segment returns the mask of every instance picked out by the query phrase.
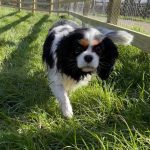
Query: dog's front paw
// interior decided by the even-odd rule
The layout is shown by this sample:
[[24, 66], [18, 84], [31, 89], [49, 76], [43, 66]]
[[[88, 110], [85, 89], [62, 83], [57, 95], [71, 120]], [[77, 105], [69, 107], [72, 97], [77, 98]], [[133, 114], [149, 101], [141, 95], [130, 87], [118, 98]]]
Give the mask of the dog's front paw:
[[64, 117], [68, 118], [72, 118], [73, 117], [73, 113], [71, 104], [67, 104], [69, 103], [65, 104], [62, 104], [61, 106], [62, 112], [64, 116]]

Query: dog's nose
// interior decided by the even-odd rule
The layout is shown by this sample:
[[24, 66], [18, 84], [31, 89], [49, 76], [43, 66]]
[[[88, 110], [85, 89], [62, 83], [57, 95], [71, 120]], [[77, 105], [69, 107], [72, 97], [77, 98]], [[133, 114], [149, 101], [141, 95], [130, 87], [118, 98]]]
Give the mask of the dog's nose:
[[86, 55], [85, 57], [84, 55], [84, 60], [88, 63], [90, 63], [93, 59], [94, 58], [90, 55]]

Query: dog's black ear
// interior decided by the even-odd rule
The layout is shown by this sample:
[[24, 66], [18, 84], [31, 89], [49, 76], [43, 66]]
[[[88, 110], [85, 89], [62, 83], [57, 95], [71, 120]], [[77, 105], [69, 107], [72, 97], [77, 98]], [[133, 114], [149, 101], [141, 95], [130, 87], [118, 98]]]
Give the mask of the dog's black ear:
[[118, 52], [117, 47], [112, 41], [112, 40], [106, 37], [102, 42], [100, 45], [101, 45], [101, 49], [100, 58], [99, 65], [97, 69], [97, 73], [99, 77], [103, 80], [109, 79], [108, 78], [109, 76], [112, 71], [116, 60], [118, 56]]

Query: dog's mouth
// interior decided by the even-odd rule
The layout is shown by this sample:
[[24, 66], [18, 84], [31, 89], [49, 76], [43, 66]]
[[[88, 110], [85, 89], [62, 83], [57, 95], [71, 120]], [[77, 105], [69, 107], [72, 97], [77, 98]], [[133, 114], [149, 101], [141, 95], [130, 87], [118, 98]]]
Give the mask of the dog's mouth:
[[90, 67], [86, 66], [88, 67], [83, 67], [82, 70], [84, 72], [92, 72], [96, 71], [96, 68], [92, 67]]

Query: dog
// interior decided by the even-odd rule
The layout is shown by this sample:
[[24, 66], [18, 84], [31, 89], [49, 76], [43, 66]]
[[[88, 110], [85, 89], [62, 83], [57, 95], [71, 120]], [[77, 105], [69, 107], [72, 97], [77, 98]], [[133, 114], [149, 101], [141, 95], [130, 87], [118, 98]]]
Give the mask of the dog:
[[45, 62], [47, 67], [49, 84], [51, 90], [58, 101], [63, 114], [65, 117], [70, 118], [73, 116], [73, 112], [71, 104], [68, 96], [68, 92], [77, 88], [80, 86], [87, 85], [91, 78], [91, 74], [95, 73], [103, 80], [107, 79], [112, 71], [117, 58], [118, 58], [118, 50], [116, 44], [126, 44], [126, 45], [131, 43], [133, 39], [132, 35], [125, 31], [111, 31], [103, 29], [97, 28], [83, 28], [78, 25], [72, 21], [68, 20], [60, 20], [53, 25], [50, 29], [47, 36], [43, 46], [43, 62]]

